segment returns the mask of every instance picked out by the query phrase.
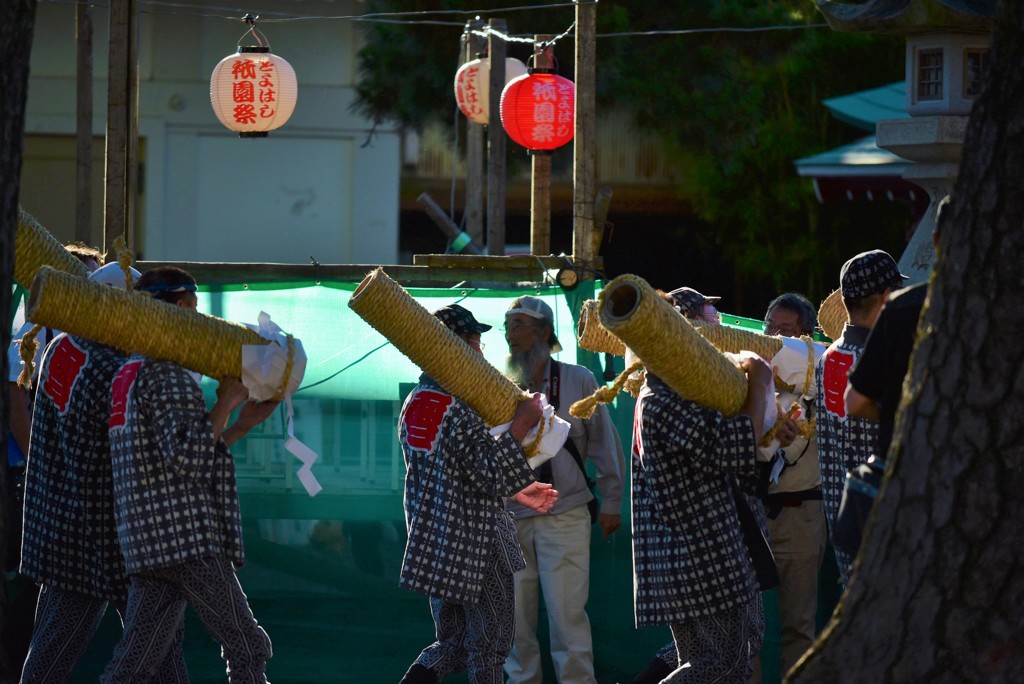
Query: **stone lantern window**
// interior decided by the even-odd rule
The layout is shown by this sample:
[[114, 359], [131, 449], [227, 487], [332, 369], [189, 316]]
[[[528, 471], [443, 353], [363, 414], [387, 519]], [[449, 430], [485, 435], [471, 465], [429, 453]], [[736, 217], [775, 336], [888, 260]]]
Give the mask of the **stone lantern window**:
[[982, 82], [982, 76], [985, 68], [988, 62], [988, 49], [969, 48], [965, 50], [964, 63], [965, 67], [964, 72], [964, 81], [963, 85], [965, 97], [975, 98], [980, 94]]
[[943, 79], [944, 75], [943, 60], [943, 49], [934, 49], [922, 50], [918, 52], [917, 101], [932, 100], [943, 100]]
[[910, 35], [907, 40], [906, 72], [907, 90], [907, 110], [912, 116], [933, 115], [968, 115], [974, 100], [980, 92], [981, 79], [988, 53], [987, 37], [974, 34], [940, 33]]

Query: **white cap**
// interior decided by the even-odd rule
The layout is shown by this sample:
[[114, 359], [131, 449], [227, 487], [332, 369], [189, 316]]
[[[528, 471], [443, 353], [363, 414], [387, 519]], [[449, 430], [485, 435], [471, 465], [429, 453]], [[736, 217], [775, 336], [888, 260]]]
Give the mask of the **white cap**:
[[514, 300], [505, 315], [523, 314], [539, 320], [545, 321], [551, 325], [552, 331], [547, 343], [553, 353], [560, 352], [562, 348], [554, 332], [554, 318], [552, 308], [541, 299], [533, 296], [525, 295]]
[[[89, 280], [121, 289], [126, 289], [126, 284], [125, 273], [118, 262], [111, 262], [95, 270], [88, 275]], [[132, 267], [128, 267], [131, 273], [133, 285], [141, 277], [141, 273]]]

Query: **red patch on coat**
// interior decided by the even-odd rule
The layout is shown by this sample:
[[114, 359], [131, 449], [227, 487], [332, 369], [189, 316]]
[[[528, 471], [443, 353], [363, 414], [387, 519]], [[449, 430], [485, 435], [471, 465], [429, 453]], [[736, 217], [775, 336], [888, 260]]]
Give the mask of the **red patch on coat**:
[[64, 337], [57, 345], [51, 354], [47, 364], [46, 377], [41, 386], [42, 390], [62, 414], [67, 412], [72, 392], [82, 370], [88, 362], [88, 352], [79, 346], [69, 337]]
[[824, 363], [822, 381], [824, 393], [824, 401], [826, 410], [842, 419], [846, 416], [846, 409], [844, 396], [847, 385], [849, 372], [855, 361], [854, 354], [834, 349], [826, 355]]
[[404, 415], [404, 421], [407, 442], [411, 448], [432, 452], [435, 446], [441, 425], [450, 408], [453, 403], [453, 399], [450, 395], [430, 390], [418, 390], [412, 398]]
[[112, 382], [112, 396], [111, 413], [109, 421], [109, 428], [122, 427], [126, 424], [126, 407], [129, 394], [143, 362], [140, 360], [128, 362], [119, 369]]

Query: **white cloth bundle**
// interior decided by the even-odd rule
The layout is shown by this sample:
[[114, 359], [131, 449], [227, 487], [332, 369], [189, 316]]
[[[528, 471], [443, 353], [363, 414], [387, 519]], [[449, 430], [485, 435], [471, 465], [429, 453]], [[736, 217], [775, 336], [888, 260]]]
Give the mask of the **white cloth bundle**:
[[[523, 445], [532, 445], [537, 438], [538, 433], [543, 428], [537, 453], [528, 459], [529, 466], [534, 469], [554, 457], [564, 444], [569, 435], [570, 423], [557, 416], [554, 409], [547, 401], [546, 396], [542, 401], [543, 412], [541, 420], [527, 434], [523, 441]], [[491, 428], [490, 433], [496, 438], [508, 430], [512, 426], [510, 422]]]
[[775, 371], [778, 378], [785, 383], [794, 387], [797, 395], [813, 398], [815, 393], [814, 368], [820, 358], [826, 349], [824, 344], [800, 338], [782, 337], [783, 347], [770, 359], [770, 364]]
[[[261, 311], [258, 317], [258, 325], [246, 324], [247, 327], [256, 332], [263, 338], [272, 341], [267, 345], [242, 345], [242, 381], [249, 391], [250, 398], [256, 401], [265, 401], [276, 397], [284, 379], [284, 374], [288, 365], [289, 347], [288, 338], [279, 326], [272, 321], [270, 315]], [[299, 386], [303, 378], [307, 360], [301, 341], [293, 338], [294, 349], [290, 375], [287, 381], [283, 398], [290, 398]]]
[[285, 379], [284, 375], [288, 367], [288, 357], [291, 352], [291, 370], [285, 385], [284, 400], [286, 407], [286, 429], [288, 437], [283, 447], [303, 463], [297, 472], [297, 477], [311, 498], [323, 490], [311, 469], [319, 456], [294, 436], [294, 414], [291, 398], [301, 383], [308, 358], [299, 339], [291, 339], [292, 352], [289, 348], [289, 339], [271, 319], [270, 314], [260, 311], [257, 325], [245, 324], [264, 338], [272, 342], [267, 345], [242, 345], [242, 382], [249, 391], [250, 400], [261, 401], [275, 399]]

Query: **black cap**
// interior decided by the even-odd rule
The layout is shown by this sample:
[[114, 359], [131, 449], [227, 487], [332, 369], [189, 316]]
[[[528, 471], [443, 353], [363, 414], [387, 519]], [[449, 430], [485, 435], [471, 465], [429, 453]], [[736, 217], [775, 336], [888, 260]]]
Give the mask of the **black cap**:
[[483, 333], [490, 330], [493, 326], [478, 322], [470, 311], [457, 304], [451, 304], [435, 311], [434, 315], [453, 332], [460, 336]]
[[887, 289], [896, 289], [903, 286], [903, 282], [908, 277], [900, 273], [897, 263], [886, 251], [876, 249], [859, 254], [849, 260], [843, 265], [840, 275], [842, 297], [852, 299], [858, 299], [882, 292]]
[[680, 313], [685, 313], [692, 310], [707, 304], [713, 304], [719, 301], [721, 297], [713, 296], [706, 296], [691, 288], [687, 287], [681, 287], [666, 293], [673, 299], [675, 306], [679, 308]]

